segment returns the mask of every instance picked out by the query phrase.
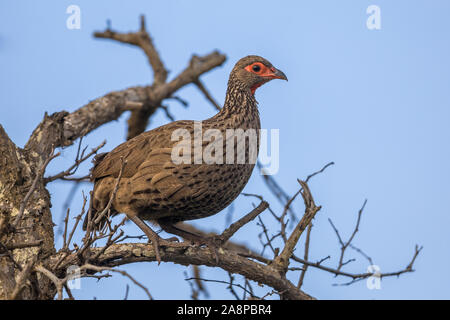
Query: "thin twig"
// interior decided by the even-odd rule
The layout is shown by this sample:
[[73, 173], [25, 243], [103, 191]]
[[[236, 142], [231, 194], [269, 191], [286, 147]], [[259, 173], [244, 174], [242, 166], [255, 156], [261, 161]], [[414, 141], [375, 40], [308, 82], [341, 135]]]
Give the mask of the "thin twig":
[[359, 209], [358, 214], [356, 225], [351, 235], [347, 241], [345, 243], [342, 239], [337, 229], [330, 218], [328, 220], [335, 232], [338, 238], [338, 240], [341, 246], [341, 252], [337, 269], [339, 270], [346, 264], [354, 260], [349, 260], [345, 262], [343, 261], [345, 252], [348, 247], [351, 243], [359, 229], [360, 222], [361, 220], [361, 216], [363, 212], [367, 202], [366, 198], [361, 208]]
[[252, 292], [243, 286], [239, 284], [231, 283], [228, 281], [209, 279], [202, 278], [190, 277], [183, 280], [189, 281], [194, 280], [199, 281], [212, 282], [226, 284], [229, 286], [235, 286], [245, 291], [252, 296], [253, 296]]
[[[313, 226], [311, 222], [308, 227], [305, 243], [304, 260], [308, 260], [309, 252], [310, 238], [312, 227]], [[299, 289], [302, 287], [305, 275], [308, 268], [307, 264], [306, 266], [305, 264], [304, 267], [302, 271], [301, 272], [297, 286]]]
[[[46, 184], [53, 181], [58, 179], [65, 178], [74, 174], [77, 170], [81, 163], [82, 163], [91, 157], [92, 155], [97, 154], [98, 150], [102, 148], [106, 143], [106, 139], [98, 146], [92, 149], [88, 154], [84, 156], [84, 152], [87, 147], [86, 147], [80, 155], [80, 148], [82, 141], [81, 137], [80, 139], [79, 146], [75, 160], [73, 165], [68, 168], [68, 169], [57, 174], [49, 177], [44, 178], [44, 184]], [[78, 180], [81, 178], [77, 178]]]
[[301, 235], [321, 208], [320, 206], [316, 206], [308, 186], [304, 181], [298, 179], [298, 181], [302, 187], [302, 196], [304, 200], [305, 206], [305, 213], [297, 225], [294, 229], [284, 247], [280, 255], [275, 258], [273, 264], [278, 270], [285, 273], [289, 265], [289, 262]]
[[52, 272], [41, 265], [39, 265], [35, 267], [36, 271], [41, 273], [44, 275], [53, 282], [56, 288], [58, 296], [58, 300], [62, 300], [63, 298], [63, 290], [64, 284], [67, 280], [67, 278], [61, 279], [60, 279], [54, 274]]
[[127, 277], [135, 284], [144, 290], [150, 300], [154, 300], [148, 289], [129, 274], [126, 271], [112, 268], [108, 267], [103, 267], [97, 266], [90, 264], [86, 264], [80, 267], [80, 271], [82, 271], [86, 269], [88, 270], [92, 270], [98, 272], [109, 271], [119, 273]]
[[328, 163], [320, 170], [309, 175], [308, 176], [305, 180], [306, 183], [308, 183], [310, 179], [318, 174], [322, 173], [325, 170], [330, 166], [335, 164], [334, 162], [330, 162]]
[[[375, 274], [370, 272], [364, 273], [351, 273], [325, 266], [321, 264], [324, 260], [330, 258], [328, 257], [317, 262], [313, 262], [307, 261], [294, 255], [291, 257], [295, 261], [303, 264], [309, 266], [331, 273], [337, 276], [343, 276], [351, 278], [353, 280], [361, 280], [369, 277]], [[377, 274], [377, 277], [383, 278], [388, 277], [399, 276], [405, 273], [414, 272], [413, 266], [418, 255], [423, 248], [416, 245], [415, 250], [413, 256], [408, 265], [404, 269], [397, 271]], [[352, 283], [347, 283], [343, 285], [351, 284]]]
[[240, 219], [236, 222], [230, 225], [230, 227], [225, 230], [224, 231], [220, 236], [221, 240], [224, 242], [228, 241], [242, 226], [248, 223], [258, 216], [261, 213], [267, 208], [269, 207], [269, 204], [265, 201], [261, 201], [261, 203], [249, 213]]

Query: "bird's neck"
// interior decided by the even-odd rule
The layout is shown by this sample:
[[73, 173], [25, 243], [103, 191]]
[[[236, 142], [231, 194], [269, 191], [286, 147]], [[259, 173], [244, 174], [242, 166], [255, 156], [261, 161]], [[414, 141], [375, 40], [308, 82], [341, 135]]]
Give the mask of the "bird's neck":
[[241, 122], [255, 128], [260, 126], [259, 113], [256, 100], [250, 89], [242, 83], [234, 79], [230, 78], [228, 85], [224, 106], [214, 118], [222, 120], [235, 122], [238, 127]]

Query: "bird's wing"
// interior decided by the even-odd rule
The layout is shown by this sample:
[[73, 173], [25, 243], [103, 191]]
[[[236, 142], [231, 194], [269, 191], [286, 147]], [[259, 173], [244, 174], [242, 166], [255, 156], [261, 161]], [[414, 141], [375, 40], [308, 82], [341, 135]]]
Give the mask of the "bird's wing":
[[134, 176], [138, 169], [147, 159], [148, 155], [157, 150], [162, 148], [171, 147], [175, 142], [171, 140], [172, 131], [178, 128], [189, 127], [192, 121], [177, 121], [143, 133], [123, 143], [105, 155], [99, 155], [99, 159], [95, 163], [91, 173], [91, 179], [96, 180], [106, 176], [118, 177], [122, 164], [121, 158], [125, 161], [125, 164], [122, 176], [126, 178]]
[[147, 156], [145, 160], [139, 167], [136, 174], [131, 179], [131, 184], [137, 189], [143, 192], [151, 190], [156, 191], [159, 195], [154, 197], [161, 198], [172, 202], [196, 196], [200, 189], [205, 190], [208, 183], [207, 179], [204, 180], [195, 178], [203, 173], [200, 172], [208, 169], [203, 165], [187, 164], [175, 164], [172, 158], [172, 147], [154, 148]]
[[[202, 175], [204, 171], [209, 171], [208, 167], [203, 164], [194, 164], [194, 154], [192, 148], [192, 141], [183, 139], [179, 141], [171, 141], [171, 144], [167, 143], [155, 143], [151, 151], [147, 153], [145, 159], [139, 166], [130, 181], [133, 186], [133, 188], [144, 193], [149, 191], [159, 193], [159, 195], [155, 197], [173, 201], [184, 199], [197, 196], [196, 191], [207, 189], [208, 179], [198, 179], [197, 177]], [[174, 144], [184, 149], [183, 153], [189, 149], [191, 152], [187, 159], [188, 163], [178, 162], [173, 158]], [[192, 122], [177, 126], [192, 132]]]

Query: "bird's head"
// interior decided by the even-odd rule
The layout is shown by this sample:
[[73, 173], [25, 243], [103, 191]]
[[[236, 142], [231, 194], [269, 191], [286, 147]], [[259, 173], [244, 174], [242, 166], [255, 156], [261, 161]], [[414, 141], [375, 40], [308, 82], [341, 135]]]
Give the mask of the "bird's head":
[[254, 94], [257, 88], [273, 79], [282, 79], [287, 81], [286, 75], [281, 71], [276, 68], [267, 60], [259, 56], [253, 55], [249, 55], [239, 60], [234, 67], [231, 73], [230, 77], [237, 80]]

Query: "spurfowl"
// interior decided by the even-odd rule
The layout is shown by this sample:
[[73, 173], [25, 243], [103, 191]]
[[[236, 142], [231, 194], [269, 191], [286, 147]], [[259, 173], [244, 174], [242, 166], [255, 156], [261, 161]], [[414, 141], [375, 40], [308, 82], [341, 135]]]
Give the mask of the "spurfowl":
[[[223, 142], [220, 158], [212, 152], [214, 159], [224, 159], [211, 164], [201, 160], [202, 152], [207, 147], [204, 141], [201, 145], [199, 162], [194, 145], [192, 147], [193, 155], [188, 157], [190, 163], [177, 163], [173, 161], [172, 150], [180, 142], [172, 137], [174, 132], [181, 130], [195, 139], [198, 135], [195, 128], [195, 121], [181, 121], [173, 122], [141, 134], [120, 145], [108, 153], [98, 155], [94, 161], [95, 165], [91, 172], [91, 178], [95, 185], [91, 197], [91, 209], [84, 224], [84, 229], [88, 228], [95, 229], [104, 224], [105, 215], [98, 217], [112, 197], [111, 214], [124, 213], [144, 231], [154, 246], [157, 259], [160, 263], [159, 245], [167, 244], [167, 240], [162, 239], [141, 220], [149, 220], [158, 224], [165, 231], [182, 237], [189, 240], [198, 241], [201, 237], [175, 227], [176, 222], [206, 217], [217, 213], [229, 205], [240, 193], [250, 178], [255, 162], [249, 162], [251, 142], [244, 145], [246, 161], [237, 161], [238, 136], [234, 136], [234, 152], [230, 158], [227, 154], [227, 149]], [[214, 116], [201, 122], [202, 133], [213, 129], [215, 139], [222, 134], [224, 138], [230, 129], [254, 130], [257, 134], [255, 150], [259, 151], [259, 136], [260, 122], [257, 102], [254, 96], [255, 90], [263, 84], [273, 79], [287, 79], [284, 73], [272, 66], [270, 62], [261, 57], [252, 55], [239, 59], [230, 74], [224, 107]], [[122, 168], [122, 175], [117, 188], [115, 187]], [[230, 142], [226, 138], [217, 141]], [[111, 196], [116, 191], [115, 197]]]

